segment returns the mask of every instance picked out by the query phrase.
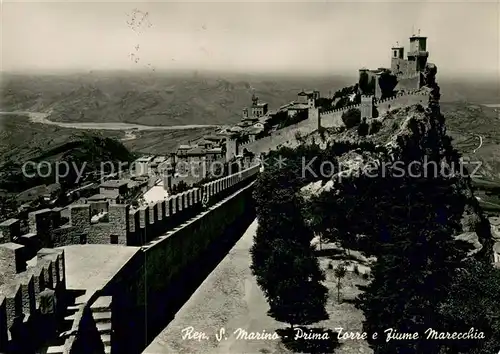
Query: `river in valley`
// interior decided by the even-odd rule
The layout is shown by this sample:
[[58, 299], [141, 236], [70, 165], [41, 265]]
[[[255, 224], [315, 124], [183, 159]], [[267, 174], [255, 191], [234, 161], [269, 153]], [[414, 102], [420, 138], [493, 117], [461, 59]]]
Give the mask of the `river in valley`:
[[216, 128], [220, 125], [198, 125], [194, 124], [184, 125], [160, 126], [153, 126], [134, 124], [120, 122], [100, 123], [83, 123], [73, 122], [69, 123], [59, 122], [49, 120], [50, 113], [16, 111], [15, 111], [13, 112], [0, 112], [0, 115], [7, 116], [28, 116], [31, 122], [57, 126], [63, 128], [67, 128], [87, 130], [110, 130], [129, 131], [133, 130], [137, 131], [152, 130], [180, 130], [202, 128]]

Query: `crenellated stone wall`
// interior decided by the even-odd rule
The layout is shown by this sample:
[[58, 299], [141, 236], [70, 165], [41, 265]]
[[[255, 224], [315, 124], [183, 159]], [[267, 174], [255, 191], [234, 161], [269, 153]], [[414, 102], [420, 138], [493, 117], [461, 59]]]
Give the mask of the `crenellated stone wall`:
[[38, 252], [35, 266], [26, 266], [26, 260], [25, 246], [9, 242], [0, 244], [0, 268], [3, 272], [2, 281], [0, 281], [0, 352], [6, 352], [12, 343], [10, 329], [15, 320], [20, 320], [27, 329], [36, 328], [36, 322], [33, 326], [39, 306], [39, 294], [48, 286], [56, 291], [56, 296], [63, 293], [66, 288], [65, 277], [65, 267], [64, 250], [43, 248]]
[[202, 195], [207, 196], [209, 205], [222, 198], [236, 188], [235, 184], [241, 182], [241, 178], [245, 179], [249, 172], [256, 170], [252, 167], [253, 161], [246, 161], [242, 171], [204, 184], [199, 188], [193, 188], [185, 192], [173, 195], [166, 199], [153, 204], [136, 209], [132, 209], [129, 205], [115, 204], [108, 204], [105, 221], [93, 222], [91, 218], [91, 204], [75, 204], [70, 206], [70, 214], [69, 223], [60, 226], [60, 208], [39, 210], [29, 214], [29, 233], [20, 235], [20, 221], [16, 219], [10, 219], [0, 224], [0, 242], [15, 242], [24, 246], [24, 253], [33, 257], [40, 248], [47, 247], [58, 247], [67, 245], [88, 243], [93, 244], [115, 244], [139, 246], [144, 244], [165, 232], [180, 225], [189, 218], [202, 210]]
[[[396, 96], [376, 101], [376, 106], [379, 114], [390, 109], [421, 102], [426, 102], [426, 98], [422, 96], [428, 96], [428, 92], [421, 90], [413, 90], [396, 95]], [[355, 108], [360, 109], [361, 104], [357, 104], [335, 109], [322, 113], [320, 118], [321, 120], [321, 126], [326, 128], [333, 127], [340, 127], [344, 125], [342, 119], [342, 113], [350, 109]]]
[[[211, 265], [200, 260], [218, 253], [225, 255], [224, 246], [240, 237], [242, 232], [254, 218], [255, 214], [252, 198], [253, 185], [261, 167], [257, 165], [243, 172], [241, 176], [235, 175], [207, 184], [203, 187], [210, 198], [220, 195], [225, 196], [184, 223], [147, 243], [122, 269], [103, 290], [103, 294], [113, 297], [112, 317], [113, 339], [112, 351], [116, 353], [140, 353], [154, 337], [168, 322], [168, 318], [182, 306], [182, 299], [196, 289], [217, 262]], [[193, 191], [170, 199], [170, 206], [165, 208], [172, 216], [186, 211], [178, 209], [199, 201], [200, 192]], [[151, 214], [144, 210], [135, 214], [143, 214], [143, 225], [154, 225], [149, 223]], [[139, 215], [137, 222], [142, 221]], [[230, 190], [229, 194], [223, 193]]]

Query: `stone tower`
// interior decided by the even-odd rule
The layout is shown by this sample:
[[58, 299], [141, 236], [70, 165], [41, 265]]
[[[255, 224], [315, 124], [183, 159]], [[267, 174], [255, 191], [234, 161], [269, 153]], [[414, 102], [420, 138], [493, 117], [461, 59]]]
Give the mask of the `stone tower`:
[[360, 110], [362, 119], [364, 118], [369, 119], [373, 118], [373, 96], [371, 95], [362, 95], [361, 98]]
[[308, 110], [308, 118], [309, 120], [318, 121], [319, 117], [319, 108], [317, 107], [309, 107]]
[[404, 54], [404, 47], [399, 45], [400, 44], [395, 44], [397, 45], [391, 48], [392, 53], [391, 64], [391, 71], [396, 74], [400, 72], [405, 71]]
[[410, 39], [410, 48], [407, 56], [410, 68], [409, 74], [416, 74], [423, 71], [426, 66], [429, 53], [427, 50], [427, 37], [420, 36], [420, 30], [418, 35], [413, 35]]
[[226, 137], [226, 162], [229, 161], [237, 155], [238, 155], [238, 146], [236, 137], [231, 136], [227, 136], [229, 137]]

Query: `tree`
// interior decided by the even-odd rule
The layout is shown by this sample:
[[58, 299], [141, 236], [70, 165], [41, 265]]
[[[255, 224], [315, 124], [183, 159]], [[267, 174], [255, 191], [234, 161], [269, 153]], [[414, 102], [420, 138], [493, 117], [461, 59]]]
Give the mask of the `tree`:
[[[324, 279], [324, 274], [319, 267], [311, 242], [314, 235], [312, 229], [307, 226], [303, 216], [303, 201], [297, 194], [298, 190], [304, 183], [304, 178], [301, 173], [301, 154], [296, 154], [294, 159], [290, 159], [284, 168], [272, 165], [265, 169], [258, 179], [255, 187], [254, 196], [259, 223], [251, 251], [252, 262], [251, 266], [252, 272], [256, 277], [258, 285], [262, 288], [270, 307], [269, 314], [277, 320], [288, 323], [292, 326], [302, 324], [310, 324], [318, 321], [327, 318], [325, 307], [327, 296], [327, 290], [321, 283]], [[276, 153], [282, 156], [287, 157], [294, 155], [296, 150], [283, 148]], [[304, 151], [306, 156], [308, 152], [312, 155], [312, 151]], [[273, 158], [273, 153], [267, 158]]]
[[279, 321], [289, 323], [292, 327], [297, 324], [306, 325], [320, 321], [328, 317], [325, 308], [328, 291], [321, 283], [325, 278], [319, 267], [318, 262], [311, 248], [304, 250], [303, 246], [296, 242], [284, 239], [276, 239], [273, 243], [273, 251], [266, 263], [267, 273], [267, 285], [263, 289], [270, 306], [269, 315]]
[[369, 130], [368, 134], [371, 135], [378, 133], [382, 127], [382, 123], [378, 120], [371, 120], [369, 128]]
[[369, 130], [369, 126], [367, 122], [365, 117], [363, 117], [362, 121], [358, 127], [357, 131], [359, 136], [363, 137], [367, 135], [368, 135]]
[[339, 263], [335, 269], [334, 272], [335, 276], [337, 279], [337, 300], [339, 304], [340, 302], [340, 290], [342, 286], [341, 282], [342, 280], [346, 275], [347, 270], [346, 269], [345, 265], [343, 263]]
[[447, 353], [467, 353], [472, 354], [497, 353], [500, 346], [500, 318], [497, 311], [500, 306], [500, 298], [497, 293], [500, 286], [500, 270], [494, 268], [491, 264], [474, 259], [469, 259], [457, 275], [449, 292], [449, 296], [442, 305], [440, 309], [445, 321], [445, 327], [452, 328], [458, 332], [467, 332], [472, 328], [484, 333], [484, 339], [456, 340], [447, 341]]
[[359, 109], [355, 108], [351, 108], [343, 113], [341, 118], [345, 126], [349, 129], [354, 127], [360, 124], [361, 120], [361, 113]]

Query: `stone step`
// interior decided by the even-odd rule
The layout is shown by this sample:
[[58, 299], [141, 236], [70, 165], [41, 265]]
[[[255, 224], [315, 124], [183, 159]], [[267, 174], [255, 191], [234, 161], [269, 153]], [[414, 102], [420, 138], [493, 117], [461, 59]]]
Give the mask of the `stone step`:
[[105, 312], [94, 312], [92, 315], [93, 318], [96, 323], [101, 322], [111, 322], [111, 312], [109, 311]]
[[64, 346], [62, 345], [60, 346], [52, 346], [48, 348], [46, 353], [49, 354], [63, 354], [64, 352]]
[[74, 321], [76, 317], [76, 313], [69, 315], [64, 317], [65, 322], [66, 321], [69, 321], [74, 322]]
[[96, 323], [96, 325], [97, 329], [100, 334], [107, 333], [107, 334], [111, 333], [111, 323], [107, 322], [98, 322], [100, 323]]
[[78, 304], [76, 305], [71, 305], [67, 307], [67, 310], [70, 311], [78, 311], [81, 307], [83, 305]]
[[101, 334], [100, 338], [101, 338], [102, 341], [105, 346], [110, 346], [111, 342], [111, 335], [109, 334]]
[[108, 311], [111, 307], [112, 297], [110, 296], [100, 296], [90, 307], [92, 312], [99, 312]]

